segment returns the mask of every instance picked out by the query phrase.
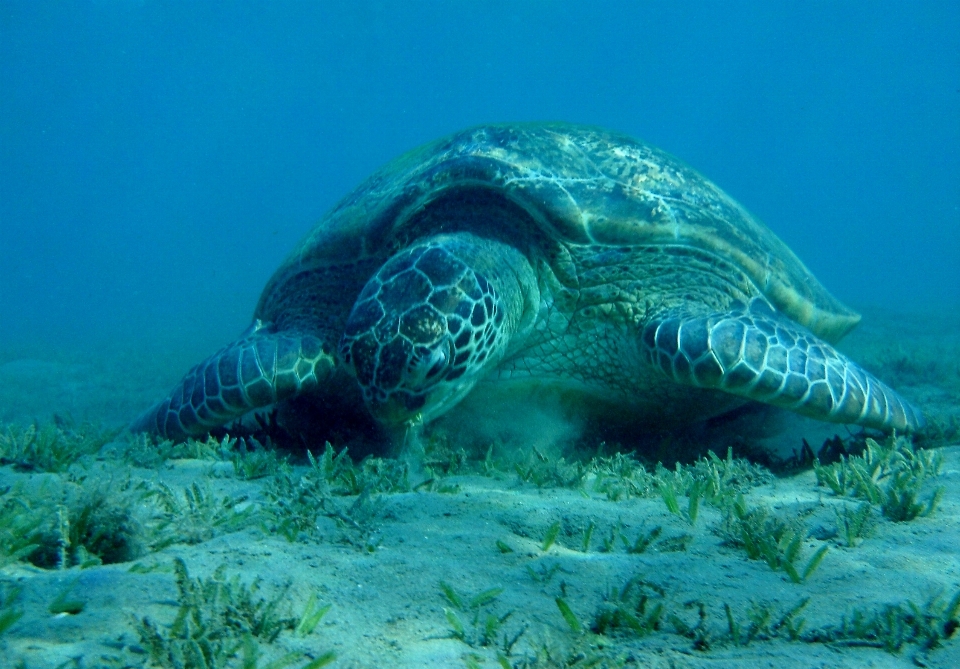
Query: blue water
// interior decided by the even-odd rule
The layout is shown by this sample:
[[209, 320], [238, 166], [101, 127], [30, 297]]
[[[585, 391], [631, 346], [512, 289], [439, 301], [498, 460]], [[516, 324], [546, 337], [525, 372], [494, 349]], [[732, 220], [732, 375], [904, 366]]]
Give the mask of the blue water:
[[[500, 121], [557, 120], [602, 126], [638, 137], [677, 156], [713, 180], [777, 233], [835, 296], [866, 315], [862, 327], [843, 346], [927, 413], [934, 446], [960, 439], [960, 1], [392, 0], [215, 1], [209, 0], [0, 0], [0, 446], [30, 439], [10, 424], [59, 422], [70, 436], [80, 420], [111, 428], [124, 425], [168, 392], [187, 369], [245, 331], [267, 278], [324, 213], [383, 163], [420, 144], [471, 125]], [[767, 666], [888, 666], [900, 659], [959, 667], [956, 634], [941, 656], [910, 642], [897, 659], [852, 638], [834, 644], [759, 644], [770, 628], [726, 641], [735, 609], [744, 629], [762, 611], [748, 600], [777, 599], [778, 612], [810, 598], [808, 631], [856, 619], [852, 606], [886, 613], [940, 593], [924, 631], [953, 629], [940, 615], [958, 586], [957, 448], [944, 449], [945, 476], [924, 488], [922, 504], [946, 490], [935, 516], [912, 525], [879, 519], [880, 528], [856, 550], [827, 533], [861, 500], [833, 499], [807, 475], [778, 481], [749, 496], [751, 509], [805, 522], [803, 560], [832, 544], [822, 569], [802, 587], [720, 542], [719, 513], [703, 504], [699, 526], [666, 512], [658, 497], [607, 502], [600, 491], [547, 490], [493, 451], [515, 436], [551, 456], [594, 425], [568, 418], [548, 401], [487, 406], [451, 416], [448, 431], [481, 434], [496, 479], [462, 479], [422, 477], [419, 430], [404, 434], [405, 455], [418, 494], [330, 500], [325, 487], [311, 534], [286, 543], [269, 525], [297, 528], [281, 515], [247, 516], [241, 531], [223, 520], [245, 500], [308, 517], [307, 492], [295, 503], [269, 501], [269, 483], [231, 479], [228, 462], [155, 465], [146, 443], [121, 438], [67, 472], [41, 475], [11, 449], [0, 453], [0, 503], [5, 541], [27, 526], [9, 519], [23, 507], [53, 555], [66, 551], [69, 520], [103, 543], [97, 524], [123, 523], [122, 535], [154, 536], [154, 523], [180, 524], [158, 506], [160, 486], [197, 486], [184, 499], [186, 534], [142, 555], [143, 565], [44, 571], [0, 562], [0, 668], [24, 655], [32, 667], [93, 665], [109, 655], [146, 663], [133, 616], [150, 616], [165, 633], [177, 614], [169, 558], [182, 555], [195, 577], [227, 564], [229, 578], [265, 577], [264, 595], [289, 579], [276, 615], [299, 615], [308, 595], [334, 607], [310, 639], [287, 634], [268, 652], [338, 650], [342, 666], [428, 666], [468, 666], [444, 658], [492, 657], [502, 644], [469, 648], [450, 631], [450, 614], [436, 584], [450, 582], [477, 613], [503, 621], [505, 637], [530, 628], [516, 649], [525, 654], [549, 636], [655, 664], [763, 663]], [[852, 432], [838, 425], [746, 412], [676, 439], [656, 424], [619, 445], [672, 464], [691, 440], [700, 448], [756, 447], [784, 456]], [[717, 642], [715, 656], [663, 626], [651, 645], [568, 633], [554, 605], [561, 592], [584, 622], [603, 593], [649, 576], [696, 637]], [[346, 414], [325, 395], [320, 410], [291, 411], [291, 431]], [[184, 545], [207, 512], [219, 536], [208, 543]], [[631, 550], [661, 529], [665, 540], [696, 548]], [[459, 456], [439, 437], [431, 445], [456, 475]], [[84, 602], [83, 616], [49, 615], [69, 597]], [[101, 505], [99, 485], [121, 506]], [[21, 604], [25, 617], [3, 633]]]
[[960, 3], [836, 3], [514, 2], [174, 3], [114, 1], [59, 3], [30, 1], [0, 4], [0, 348], [28, 341], [60, 346], [136, 341], [164, 333], [185, 339], [200, 331], [215, 341], [227, 341], [246, 326], [260, 290], [272, 271], [317, 218], [372, 170], [410, 147], [465, 126], [491, 121], [553, 119], [607, 126], [645, 139], [690, 163], [743, 203], [788, 243], [831, 291], [853, 306], [960, 305]]

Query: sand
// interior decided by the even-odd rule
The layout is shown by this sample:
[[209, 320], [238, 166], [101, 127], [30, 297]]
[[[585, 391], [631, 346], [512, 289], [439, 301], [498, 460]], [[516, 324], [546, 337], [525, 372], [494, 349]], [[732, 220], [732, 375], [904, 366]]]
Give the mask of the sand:
[[[118, 564], [45, 570], [21, 561], [2, 568], [0, 580], [20, 585], [21, 618], [0, 637], [0, 666], [53, 667], [150, 666], [136, 627], [145, 617], [167, 631], [180, 608], [171, 564], [180, 557], [193, 577], [207, 578], [220, 566], [246, 584], [261, 578], [259, 596], [269, 597], [289, 586], [280, 605], [284, 615], [299, 617], [312, 593], [331, 608], [309, 635], [283, 631], [272, 644], [261, 642], [262, 663], [295, 651], [297, 668], [331, 650], [336, 653], [335, 667], [496, 667], [499, 644], [521, 632], [506, 661], [512, 666], [763, 667], [960, 667], [960, 643], [952, 638], [930, 652], [908, 643], [896, 653], [849, 639], [830, 642], [790, 641], [784, 633], [773, 639], [731, 639], [725, 605], [746, 628], [749, 607], [768, 604], [777, 616], [807, 597], [804, 631], [835, 628], [856, 609], [871, 611], [909, 601], [922, 605], [936, 595], [947, 601], [960, 590], [960, 444], [941, 439], [942, 472], [925, 483], [924, 496], [943, 486], [944, 494], [933, 515], [895, 523], [875, 512], [873, 531], [852, 548], [836, 535], [836, 507], [856, 503], [834, 496], [809, 469], [748, 488], [744, 497], [751, 506], [764, 504], [785, 518], [802, 518], [806, 529], [801, 564], [821, 546], [829, 546], [823, 562], [802, 584], [725, 541], [721, 511], [704, 503], [694, 523], [670, 511], [658, 495], [610, 501], [589, 476], [577, 488], [536, 487], [506, 466], [491, 476], [455, 474], [416, 491], [373, 495], [359, 528], [320, 512], [314, 527], [290, 541], [254, 517], [271, 509], [267, 479], [239, 480], [229, 460], [172, 458], [154, 467], [135, 467], [119, 456], [128, 445], [122, 436], [58, 476], [0, 466], [0, 489], [20, 482], [29, 490], [54, 477], [63, 480], [164, 483], [177, 492], [195, 482], [218, 498], [241, 499], [252, 515], [242, 528], [218, 528], [210, 539], [191, 545], [176, 543]], [[79, 363], [62, 354], [24, 351], [0, 360], [2, 421], [48, 420], [53, 412], [114, 425], [130, 418], [183, 370], [177, 354], [156, 362], [150, 380], [131, 380], [126, 358], [110, 360], [109, 351]], [[843, 348], [904, 393], [943, 425], [960, 418], [959, 318], [868, 312], [867, 324]], [[644, 636], [587, 632], [606, 595], [635, 576], [665, 610], [657, 628]], [[805, 437], [815, 446], [828, 436], [850, 434], [844, 428], [798, 420], [766, 441], [786, 454]], [[703, 605], [710, 647], [699, 649], [667, 619], [668, 612], [693, 627]], [[84, 603], [80, 612], [51, 614], [48, 606], [66, 588]], [[626, 545], [657, 526], [661, 533], [644, 552], [630, 553]], [[482, 620], [505, 617], [492, 645], [482, 645]], [[576, 633], [557, 607], [561, 597], [585, 629]], [[490, 592], [475, 627], [470, 599]], [[357, 498], [337, 497], [330, 509], [348, 512]], [[603, 543], [616, 526], [625, 538], [604, 552]], [[441, 582], [462, 598], [463, 610], [457, 611]], [[545, 538], [557, 522], [560, 532], [545, 551]], [[146, 523], [153, 512], [145, 502], [137, 512]], [[582, 537], [591, 522], [595, 529], [585, 551]], [[301, 457], [293, 471], [294, 478], [308, 470]], [[465, 625], [460, 639], [448, 611]]]

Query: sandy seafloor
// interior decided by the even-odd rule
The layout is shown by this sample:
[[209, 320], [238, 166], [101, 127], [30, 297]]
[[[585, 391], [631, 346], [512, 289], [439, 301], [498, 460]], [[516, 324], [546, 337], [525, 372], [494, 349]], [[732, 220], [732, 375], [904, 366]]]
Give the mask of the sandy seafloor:
[[[298, 616], [312, 591], [332, 607], [311, 635], [281, 634], [274, 644], [261, 644], [264, 661], [294, 650], [304, 653], [295, 668], [331, 649], [338, 655], [333, 667], [498, 667], [494, 649], [453, 639], [439, 583], [444, 580], [466, 598], [493, 588], [504, 589], [484, 610], [506, 618], [502, 630], [511, 635], [525, 628], [509, 660], [515, 667], [545, 644], [569, 662], [535, 666], [588, 666], [566, 650], [576, 646], [609, 658], [606, 666], [671, 667], [960, 667], [960, 639], [954, 638], [927, 654], [908, 644], [898, 654], [854, 643], [807, 643], [777, 639], [738, 646], [726, 638], [725, 603], [741, 617], [751, 602], [767, 602], [782, 610], [807, 597], [806, 630], [837, 624], [855, 608], [874, 610], [885, 604], [922, 603], [938, 593], [948, 599], [960, 589], [960, 445], [955, 436], [939, 442], [944, 458], [942, 474], [927, 485], [946, 489], [934, 515], [899, 524], [878, 517], [873, 533], [852, 549], [830, 535], [838, 499], [818, 485], [810, 469], [751, 489], [746, 497], [750, 504], [764, 502], [783, 515], [803, 513], [810, 532], [803, 553], [808, 556], [821, 544], [831, 547], [820, 568], [801, 585], [724, 543], [714, 530], [721, 520], [718, 510], [704, 505], [694, 526], [669, 511], [657, 496], [613, 501], [591, 489], [539, 488], [506, 469], [498, 476], [452, 475], [442, 481], [456, 491], [382, 494], [368, 532], [373, 551], [327, 516], [318, 516], [318, 528], [293, 542], [265, 531], [258, 522], [193, 545], [177, 544], [140, 555], [135, 561], [94, 567], [44, 570], [22, 561], [2, 568], [0, 579], [20, 584], [23, 617], [0, 637], [0, 667], [54, 667], [143, 666], [146, 662], [132, 623], [146, 615], [164, 630], [177, 615], [176, 590], [170, 564], [179, 555], [194, 576], [208, 576], [220, 565], [248, 582], [260, 576], [265, 596], [289, 583], [289, 612]], [[182, 372], [221, 343], [193, 341], [169, 348], [104, 345], [77, 352], [21, 345], [0, 350], [0, 423], [49, 422], [53, 414], [118, 427], [165, 393]], [[840, 347], [916, 403], [941, 426], [960, 420], [960, 312], [928, 311], [920, 314], [866, 309], [862, 324]], [[560, 615], [554, 599], [561, 595], [586, 626], [607, 592], [635, 575], [664, 588], [666, 606], [693, 623], [696, 612], [684, 602], [704, 602], [715, 641], [708, 650], [698, 650], [668, 624], [645, 637], [576, 635]], [[263, 506], [265, 480], [238, 481], [229, 462], [172, 459], [154, 468], [134, 467], [111, 456], [116, 442], [71, 467], [70, 477], [119, 481], [130, 477], [180, 488], [198, 481], [218, 495], [242, 496]], [[659, 524], [665, 537], [692, 534], [686, 551], [650, 550], [634, 555], [623, 548], [601, 553], [601, 540], [618, 521], [628, 538]], [[834, 434], [849, 435], [847, 428], [799, 419], [785, 422], [781, 432], [766, 438], [766, 445], [786, 453], [799, 447], [803, 436], [815, 447]], [[80, 613], [52, 615], [48, 604], [70, 583], [85, 603]], [[19, 471], [0, 466], [0, 487], [49, 475]], [[543, 536], [557, 520], [562, 528], [554, 546], [542, 551]], [[582, 533], [591, 520], [597, 528], [589, 552], [581, 551]], [[498, 540], [513, 552], [500, 552]]]

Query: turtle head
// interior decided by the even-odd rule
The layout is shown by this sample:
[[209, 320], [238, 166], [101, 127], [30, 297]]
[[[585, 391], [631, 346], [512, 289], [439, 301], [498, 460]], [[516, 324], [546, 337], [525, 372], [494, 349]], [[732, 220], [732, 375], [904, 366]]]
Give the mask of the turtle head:
[[471, 265], [469, 254], [462, 253], [455, 235], [447, 238], [434, 238], [400, 252], [387, 261], [367, 283], [350, 313], [339, 347], [341, 359], [355, 373], [367, 405], [374, 417], [386, 424], [402, 424], [430, 420], [444, 413], [462, 399], [480, 378], [501, 359], [510, 335], [505, 328], [508, 308], [493, 283]]

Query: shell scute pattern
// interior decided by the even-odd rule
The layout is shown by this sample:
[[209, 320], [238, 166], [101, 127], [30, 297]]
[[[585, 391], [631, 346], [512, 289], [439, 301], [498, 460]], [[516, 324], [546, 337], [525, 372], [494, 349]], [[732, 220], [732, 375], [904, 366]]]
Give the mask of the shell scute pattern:
[[[391, 421], [418, 413], [437, 416], [460, 400], [479, 379], [520, 381], [515, 387], [552, 383], [600, 397], [602, 401], [650, 413], [655, 403], [686, 397], [674, 382], [758, 399], [830, 420], [851, 420], [896, 427], [922, 424], [914, 409], [831, 348], [860, 318], [830, 295], [776, 236], [716, 186], [679, 161], [636, 140], [599, 129], [559, 124], [508, 124], [467, 130], [413, 151], [385, 166], [338, 203], [282, 264], [265, 288], [254, 316], [266, 329], [221, 351], [191, 372], [142, 422], [179, 435], [224, 422], [244, 409], [272, 403], [334, 379], [337, 390], [355, 381], [374, 418]], [[735, 404], [718, 400], [719, 394], [687, 390], [719, 411]], [[452, 380], [466, 377], [444, 400], [445, 385], [433, 379]]]
[[537, 230], [525, 230], [525, 234], [540, 238], [542, 246], [551, 239], [565, 243], [632, 246], [672, 242], [708, 252], [742, 269], [775, 305], [800, 322], [836, 339], [857, 321], [857, 317], [826, 293], [785, 246], [722, 191], [682, 163], [631, 138], [596, 129], [556, 124], [516, 124], [468, 130], [413, 152], [384, 169], [334, 210], [304, 243], [296, 257], [299, 262], [331, 262], [328, 250], [333, 240], [346, 249], [345, 238], [360, 238], [367, 255], [390, 254], [429, 230], [417, 230], [412, 238], [405, 229], [426, 204], [450, 189], [468, 186], [496, 190], [530, 214]]

